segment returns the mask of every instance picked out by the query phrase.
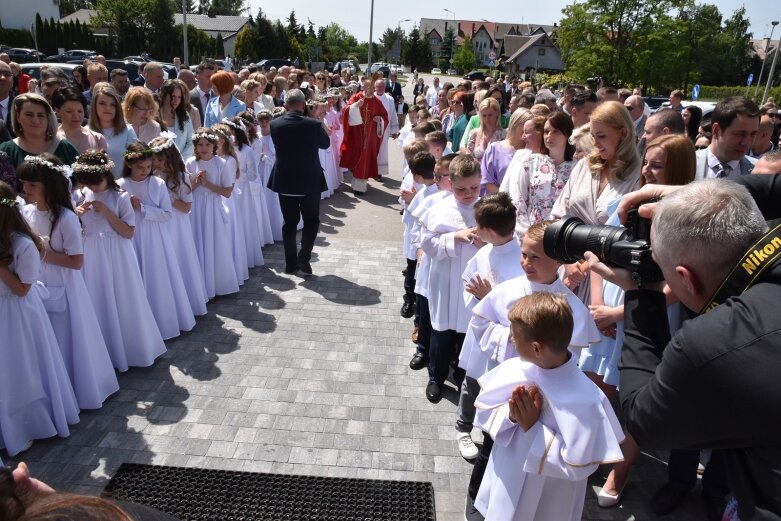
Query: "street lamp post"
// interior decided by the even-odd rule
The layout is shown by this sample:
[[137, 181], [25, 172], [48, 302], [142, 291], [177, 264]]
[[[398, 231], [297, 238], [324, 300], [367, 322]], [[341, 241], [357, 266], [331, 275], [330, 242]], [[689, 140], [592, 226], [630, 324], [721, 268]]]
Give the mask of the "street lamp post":
[[451, 40], [450, 51], [450, 55], [449, 59], [452, 67], [453, 57], [455, 49], [455, 44], [458, 33], [458, 27], [456, 21], [456, 16], [454, 12], [446, 8], [443, 9], [443, 10], [453, 16], [453, 21], [455, 26], [454, 28], [453, 37]]
[[368, 47], [368, 61], [367, 68], [371, 71], [372, 59], [372, 44], [373, 22], [374, 0], [371, 0], [370, 23], [370, 27]]
[[186, 0], [182, 0], [183, 26], [183, 62], [185, 66], [189, 66], [188, 56], [189, 52], [188, 45], [187, 19], [186, 17], [187, 13], [187, 4]]
[[[768, 97], [770, 89], [772, 85], [774, 76], [775, 69], [779, 52], [779, 45], [781, 45], [781, 41], [776, 47], [774, 52], [774, 56], [768, 76], [765, 89], [762, 100], [762, 104], [764, 104]], [[779, 22], [777, 21], [772, 22], [774, 28]]]
[[399, 20], [397, 23], [397, 40], [399, 44], [399, 54], [397, 58], [398, 63], [400, 64], [401, 62], [401, 56], [402, 38], [400, 24], [404, 22], [408, 22], [412, 20], [410, 19], [402, 19], [404, 20]]
[[[761, 84], [762, 77], [769, 48], [775, 28], [779, 23], [779, 21], [772, 21], [771, 24], [772, 26], [770, 35], [766, 42], [765, 49], [765, 54], [763, 58], [762, 64], [759, 77], [756, 85], [754, 97], [758, 96], [758, 91]], [[776, 53], [777, 56], [777, 50]]]

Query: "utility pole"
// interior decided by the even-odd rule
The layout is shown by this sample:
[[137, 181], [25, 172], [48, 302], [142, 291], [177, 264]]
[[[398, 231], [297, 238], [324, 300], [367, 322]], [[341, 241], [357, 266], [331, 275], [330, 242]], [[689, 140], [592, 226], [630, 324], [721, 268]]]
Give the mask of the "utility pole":
[[370, 71], [372, 63], [372, 50], [373, 22], [374, 0], [371, 1], [370, 24], [370, 29], [368, 47], [368, 60], [367, 69]]
[[186, 14], [187, 16], [187, 0], [182, 0], [183, 26], [183, 62], [185, 66], [189, 66], [188, 55], [189, 55], [188, 44], [187, 21]]
[[767, 57], [774, 30], [779, 23], [779, 21], [772, 21], [771, 24], [772, 26], [770, 35], [766, 41], [765, 50], [765, 54], [762, 61], [762, 65], [756, 87], [754, 97], [756, 98], [761, 83]]

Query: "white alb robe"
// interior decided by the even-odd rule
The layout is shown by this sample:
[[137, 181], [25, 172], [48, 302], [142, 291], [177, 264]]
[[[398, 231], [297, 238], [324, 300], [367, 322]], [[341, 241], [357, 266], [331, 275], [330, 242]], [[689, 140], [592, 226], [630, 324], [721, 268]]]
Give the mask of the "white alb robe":
[[381, 101], [387, 112], [389, 117], [389, 122], [388, 126], [385, 130], [378, 154], [378, 166], [388, 166], [388, 146], [390, 136], [399, 132], [398, 117], [396, 116], [395, 103], [392, 96], [387, 93], [377, 97], [377, 99]]
[[[489, 244], [480, 249], [476, 255], [470, 260], [462, 275], [462, 279], [465, 285], [477, 275], [491, 283], [491, 290], [504, 281], [519, 277], [525, 273], [521, 265], [521, 245], [519, 240], [514, 237], [509, 242], [497, 246]], [[464, 289], [463, 296], [467, 310], [471, 312], [480, 300]]]
[[421, 247], [430, 258], [431, 266], [429, 273], [429, 304], [432, 328], [437, 331], [454, 330], [458, 332], [466, 332], [470, 317], [462, 298], [463, 284], [461, 277], [468, 262], [478, 251], [478, 247], [473, 244], [455, 240], [455, 233], [475, 226], [474, 203], [467, 205], [460, 205], [453, 196], [439, 201], [423, 216], [422, 225], [424, 229], [421, 243]]
[[[576, 359], [573, 355], [565, 364], [553, 369], [544, 369], [518, 358], [506, 361], [479, 379], [481, 391], [476, 400], [477, 425], [493, 437], [494, 443], [488, 465], [475, 501], [475, 507], [488, 519], [495, 521], [546, 520], [577, 521], [581, 519], [588, 477], [602, 464], [620, 462], [623, 458], [620, 444], [625, 437], [607, 397], [577, 368]], [[513, 390], [520, 384], [537, 387], [544, 399], [539, 421], [526, 431], [509, 420], [507, 403]]]
[[[452, 192], [448, 190], [437, 190], [422, 196], [422, 200], [413, 208], [409, 209], [409, 214], [415, 221], [410, 233], [410, 238], [411, 244], [416, 250], [421, 249], [421, 245], [423, 232], [422, 220], [424, 216], [432, 206], [445, 197], [452, 196]], [[427, 298], [429, 295], [428, 286], [430, 266], [430, 257], [423, 252], [418, 262], [416, 273], [416, 278], [415, 293]], [[425, 193], [425, 190], [416, 194], [416, 199], [421, 193]]]
[[564, 295], [573, 311], [574, 328], [569, 347], [577, 360], [580, 349], [600, 340], [599, 332], [586, 306], [558, 278], [551, 284], [532, 283], [525, 275], [517, 278], [508, 280], [498, 285], [472, 309], [472, 315], [459, 359], [459, 366], [465, 370], [467, 376], [477, 379], [504, 361], [517, 356], [514, 345], [510, 341], [510, 322], [507, 314], [517, 300], [532, 293], [545, 292]]

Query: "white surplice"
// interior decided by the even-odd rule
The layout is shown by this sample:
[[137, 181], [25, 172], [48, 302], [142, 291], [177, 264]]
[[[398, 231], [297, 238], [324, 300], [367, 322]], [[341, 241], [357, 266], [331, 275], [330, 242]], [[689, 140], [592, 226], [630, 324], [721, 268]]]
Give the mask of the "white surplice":
[[[413, 181], [416, 193], [409, 205], [403, 203], [404, 209], [402, 216], [402, 223], [404, 227], [403, 232], [403, 251], [406, 259], [414, 261], [417, 257], [417, 246], [412, 243], [412, 230], [417, 221], [410, 213], [413, 207], [413, 203], [418, 199], [417, 207], [423, 199], [417, 197], [426, 190], [429, 195], [439, 190], [435, 184], [428, 186], [416, 183]], [[405, 189], [403, 184], [401, 189]]]
[[599, 332], [590, 313], [584, 304], [558, 278], [552, 284], [542, 284], [529, 281], [525, 275], [517, 278], [508, 280], [498, 285], [473, 308], [471, 318], [459, 360], [459, 366], [465, 370], [467, 376], [477, 379], [504, 361], [517, 356], [514, 346], [510, 341], [510, 322], [507, 314], [517, 300], [533, 293], [548, 292], [565, 296], [573, 314], [574, 328], [569, 347], [577, 359], [580, 349], [600, 340]]
[[396, 117], [395, 103], [392, 96], [386, 93], [376, 98], [381, 101], [386, 110], [389, 117], [389, 122], [388, 126], [385, 130], [378, 155], [378, 166], [388, 166], [388, 146], [390, 136], [399, 132], [398, 117]]
[[463, 284], [461, 277], [468, 262], [478, 252], [478, 247], [473, 244], [455, 240], [455, 232], [475, 227], [474, 204], [460, 205], [453, 196], [437, 201], [422, 218], [423, 233], [420, 246], [430, 259], [431, 267], [429, 274], [429, 304], [432, 328], [437, 331], [454, 330], [458, 332], [466, 332], [470, 317], [462, 298]]
[[[426, 193], [414, 207], [409, 209], [409, 214], [415, 221], [411, 230], [410, 235], [411, 246], [417, 250], [421, 248], [422, 235], [423, 229], [422, 222], [422, 218], [434, 204], [445, 197], [452, 196], [452, 192], [448, 190], [440, 190], [436, 189], [427, 194], [425, 190], [416, 194], [416, 198], [422, 193]], [[430, 257], [423, 252], [418, 262], [416, 273], [415, 293], [427, 298], [429, 295], [428, 286], [430, 266]], [[416, 202], [414, 198], [412, 202]]]
[[[509, 242], [497, 246], [489, 244], [481, 248], [478, 252], [468, 263], [462, 275], [462, 279], [465, 285], [477, 275], [490, 282], [492, 289], [504, 281], [519, 277], [525, 273], [521, 265], [521, 245], [519, 240], [513, 237]], [[480, 300], [464, 289], [463, 296], [467, 310], [471, 312]]]
[[[493, 436], [494, 443], [489, 462], [474, 504], [484, 516], [492, 521], [550, 520], [563, 521], [581, 519], [588, 477], [603, 463], [614, 463], [623, 460], [620, 444], [624, 438], [622, 429], [607, 398], [599, 389], [577, 366], [575, 357], [571, 356], [565, 364], [553, 369], [544, 369], [518, 358], [506, 361], [479, 379], [481, 391], [476, 400], [478, 426]], [[513, 390], [520, 384], [537, 387], [544, 399], [540, 419], [527, 431], [509, 420], [507, 403]]]

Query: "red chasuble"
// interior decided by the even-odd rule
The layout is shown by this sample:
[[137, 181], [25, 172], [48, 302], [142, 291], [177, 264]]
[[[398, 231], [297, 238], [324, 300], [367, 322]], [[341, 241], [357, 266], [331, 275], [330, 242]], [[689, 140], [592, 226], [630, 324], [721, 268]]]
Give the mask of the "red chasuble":
[[[377, 123], [373, 119], [378, 116], [383, 119], [383, 129], [387, 128], [389, 122], [387, 113], [381, 101], [374, 96], [364, 99], [364, 92], [359, 92], [352, 96], [342, 115], [342, 123], [345, 130], [344, 137], [341, 147], [341, 153], [340, 166], [351, 171], [355, 178], [360, 179], [378, 178], [378, 155], [380, 146], [382, 142], [382, 135], [378, 136], [377, 129]], [[355, 125], [349, 125], [349, 115], [351, 106], [363, 98], [365, 103], [359, 108], [362, 123]]]

